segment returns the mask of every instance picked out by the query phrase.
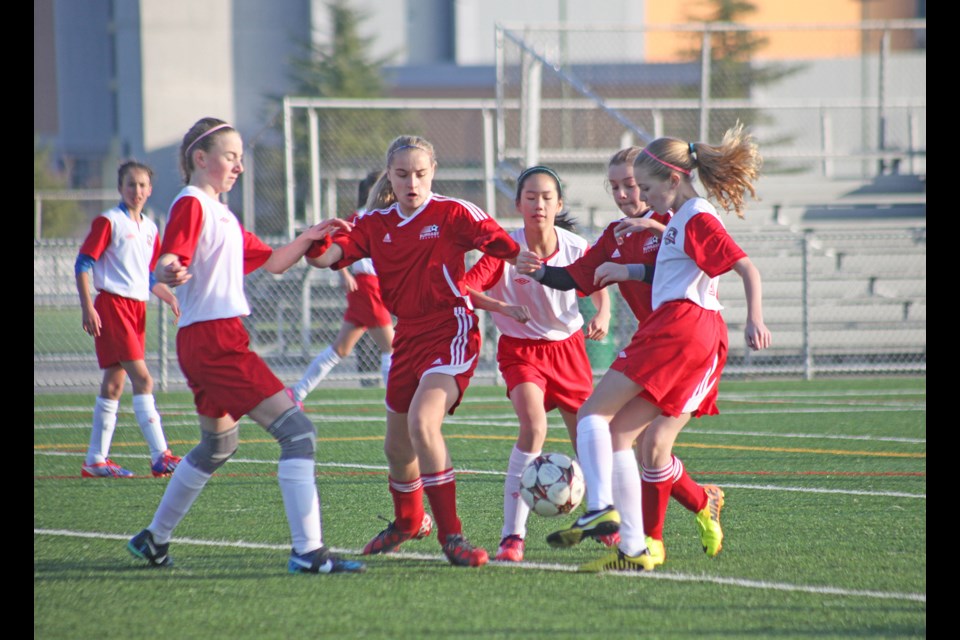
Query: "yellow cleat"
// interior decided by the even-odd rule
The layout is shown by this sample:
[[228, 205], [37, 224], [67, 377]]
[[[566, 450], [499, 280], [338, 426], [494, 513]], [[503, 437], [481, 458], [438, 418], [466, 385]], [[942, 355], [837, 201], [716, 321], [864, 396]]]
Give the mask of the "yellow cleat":
[[581, 565], [577, 571], [593, 573], [608, 571], [653, 571], [657, 563], [647, 550], [637, 556], [630, 556], [617, 549], [600, 559]]
[[708, 498], [708, 502], [705, 508], [696, 514], [696, 521], [704, 552], [710, 557], [714, 557], [722, 550], [723, 533], [720, 523], [720, 512], [724, 504], [724, 493], [717, 485], [704, 485]]
[[654, 539], [648, 536], [645, 540], [648, 555], [652, 558], [654, 566], [661, 566], [665, 561], [665, 557], [666, 557], [664, 544], [662, 540]]
[[578, 544], [586, 537], [599, 538], [619, 531], [620, 521], [620, 515], [611, 505], [603, 509], [586, 513], [575, 521], [571, 527], [548, 534], [547, 541], [551, 547], [560, 548], [570, 547]]

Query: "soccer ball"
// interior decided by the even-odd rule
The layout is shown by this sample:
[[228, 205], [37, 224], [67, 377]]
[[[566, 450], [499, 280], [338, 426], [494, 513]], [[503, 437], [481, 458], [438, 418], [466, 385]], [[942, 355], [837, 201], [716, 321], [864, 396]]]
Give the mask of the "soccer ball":
[[520, 496], [533, 512], [543, 517], [553, 517], [569, 513], [579, 506], [585, 493], [585, 480], [579, 464], [573, 459], [563, 453], [546, 453], [537, 457], [524, 468], [520, 480]]

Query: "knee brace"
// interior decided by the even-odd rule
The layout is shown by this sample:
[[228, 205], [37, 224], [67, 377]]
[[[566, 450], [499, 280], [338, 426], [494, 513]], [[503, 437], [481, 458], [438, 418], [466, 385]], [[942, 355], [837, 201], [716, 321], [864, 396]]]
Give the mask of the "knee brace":
[[315, 456], [315, 444], [316, 432], [315, 427], [302, 411], [294, 407], [285, 412], [266, 429], [279, 442], [281, 449], [280, 460], [295, 458], [301, 458], [313, 460]]
[[228, 460], [237, 450], [239, 441], [237, 425], [228, 431], [220, 433], [212, 433], [205, 431], [201, 431], [201, 440], [186, 456], [191, 465], [208, 474], [212, 474]]

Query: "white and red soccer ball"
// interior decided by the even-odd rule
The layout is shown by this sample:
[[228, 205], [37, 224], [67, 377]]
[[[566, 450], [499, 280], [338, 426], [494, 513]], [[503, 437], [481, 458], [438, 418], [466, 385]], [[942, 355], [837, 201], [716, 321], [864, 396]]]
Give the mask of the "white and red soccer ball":
[[579, 464], [573, 459], [563, 453], [544, 453], [536, 458], [524, 468], [520, 480], [520, 496], [533, 512], [543, 517], [553, 517], [569, 513], [578, 507], [585, 495], [585, 480]]

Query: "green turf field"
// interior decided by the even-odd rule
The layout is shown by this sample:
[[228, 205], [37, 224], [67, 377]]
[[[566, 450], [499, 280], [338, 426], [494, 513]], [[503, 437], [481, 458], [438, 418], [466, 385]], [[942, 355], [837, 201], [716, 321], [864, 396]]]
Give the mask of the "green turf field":
[[[491, 563], [476, 570], [449, 566], [434, 536], [405, 544], [396, 555], [366, 557], [368, 572], [360, 575], [287, 575], [289, 535], [276, 478], [277, 443], [249, 419], [241, 421], [241, 445], [234, 458], [215, 475], [175, 533], [170, 549], [175, 568], [147, 569], [125, 551], [126, 540], [149, 523], [168, 480], [150, 478], [148, 451], [134, 419], [129, 391], [124, 395], [110, 458], [143, 476], [133, 479], [80, 479], [95, 391], [85, 394], [35, 394], [34, 432], [34, 638], [250, 638], [602, 638], [689, 639], [926, 638], [926, 382], [925, 377], [722, 383], [719, 415], [690, 421], [674, 449], [695, 479], [724, 487], [724, 550], [713, 560], [702, 554], [693, 515], [671, 501], [665, 526], [666, 564], [648, 574], [577, 574], [577, 565], [602, 555], [607, 549], [590, 540], [568, 551], [549, 548], [544, 537], [572, 519], [530, 516], [524, 564]], [[324, 539], [333, 549], [352, 556], [392, 518], [383, 451], [382, 389], [317, 389], [305, 406], [318, 428], [317, 480], [323, 507]], [[457, 472], [459, 509], [467, 537], [494, 555], [501, 534], [503, 474], [516, 433], [516, 420], [502, 388], [474, 386], [443, 429]], [[170, 392], [156, 397], [171, 448], [182, 456], [196, 443], [198, 431], [190, 395]], [[573, 453], [559, 417], [552, 413], [546, 450]]]

